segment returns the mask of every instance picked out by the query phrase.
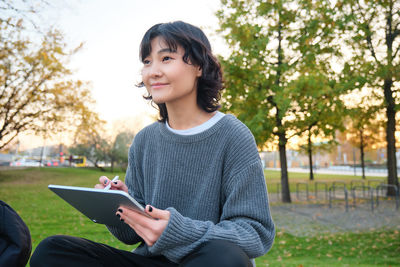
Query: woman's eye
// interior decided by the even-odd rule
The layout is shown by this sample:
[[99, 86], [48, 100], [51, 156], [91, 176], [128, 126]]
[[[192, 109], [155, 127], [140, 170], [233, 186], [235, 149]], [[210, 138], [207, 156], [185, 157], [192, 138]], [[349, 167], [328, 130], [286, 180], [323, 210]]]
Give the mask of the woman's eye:
[[168, 61], [172, 59], [171, 57], [167, 56], [166, 56], [162, 58], [163, 63], [164, 61]]
[[143, 64], [146, 65], [150, 64], [150, 60], [143, 60]]

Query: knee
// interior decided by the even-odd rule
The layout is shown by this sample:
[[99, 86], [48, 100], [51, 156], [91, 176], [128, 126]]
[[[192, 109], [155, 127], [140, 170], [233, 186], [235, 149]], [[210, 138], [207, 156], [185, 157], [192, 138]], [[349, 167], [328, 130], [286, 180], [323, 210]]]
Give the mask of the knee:
[[223, 267], [243, 267], [252, 266], [249, 258], [245, 252], [241, 248], [235, 244], [228, 241], [222, 240], [214, 240], [207, 242], [196, 252], [191, 255], [184, 261], [182, 265], [190, 267], [195, 266], [206, 266], [210, 267], [214, 266]]
[[31, 257], [30, 262], [30, 266], [48, 266], [47, 264], [51, 255], [54, 250], [59, 249], [60, 244], [64, 243], [61, 241], [65, 238], [62, 236], [50, 236], [41, 241], [35, 250]]
[[211, 253], [214, 254], [213, 257], [215, 261], [215, 266], [234, 267], [245, 267], [249, 266], [250, 260], [246, 253], [238, 246], [231, 242], [223, 240], [214, 240], [204, 247]]

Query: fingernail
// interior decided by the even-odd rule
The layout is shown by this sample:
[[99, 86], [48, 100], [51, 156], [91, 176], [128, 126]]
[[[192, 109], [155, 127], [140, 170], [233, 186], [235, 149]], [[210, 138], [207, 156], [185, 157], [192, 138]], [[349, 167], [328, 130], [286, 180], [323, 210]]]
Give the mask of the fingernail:
[[120, 217], [120, 214], [116, 214], [117, 217]]
[[148, 210], [150, 211], [148, 212], [152, 212], [153, 210], [152, 206], [149, 206]]
[[104, 181], [104, 184], [107, 184], [108, 180], [106, 178]]
[[123, 210], [122, 209], [118, 209], [119, 212], [122, 213], [123, 213]]

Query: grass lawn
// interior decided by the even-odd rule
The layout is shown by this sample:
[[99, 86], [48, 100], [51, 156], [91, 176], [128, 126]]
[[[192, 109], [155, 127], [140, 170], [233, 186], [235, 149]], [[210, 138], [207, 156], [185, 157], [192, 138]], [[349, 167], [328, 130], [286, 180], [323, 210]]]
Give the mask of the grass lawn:
[[50, 184], [54, 184], [78, 186], [93, 187], [97, 182], [99, 177], [103, 175], [110, 177], [117, 175], [124, 177], [124, 173], [105, 173], [98, 171], [85, 169], [63, 168], [29, 168], [29, 169], [2, 171], [0, 173], [0, 199], [6, 202], [18, 212], [30, 229], [34, 249], [41, 240], [50, 235], [61, 234], [78, 236], [101, 242], [123, 249], [131, 250], [133, 246], [127, 246], [120, 242], [110, 234], [104, 225], [95, 224], [86, 217], [77, 211], [46, 187]]
[[[56, 184], [91, 187], [97, 182], [99, 176], [104, 175], [111, 177], [118, 175], [124, 178], [124, 173], [105, 173], [98, 171], [86, 169], [60, 168], [30, 168], [26, 169], [0, 171], [0, 199], [6, 202], [16, 210], [30, 228], [34, 249], [41, 240], [49, 235], [62, 234], [84, 237], [97, 242], [101, 242], [122, 249], [130, 250], [134, 247], [122, 244], [107, 231], [105, 227], [94, 223], [76, 211], [47, 188], [47, 184]], [[326, 234], [309, 237], [296, 237], [280, 230], [278, 225], [276, 239], [272, 249], [268, 254], [257, 259], [257, 266], [393, 266], [400, 266], [400, 234], [398, 230], [388, 231], [375, 231], [356, 233]], [[352, 176], [324, 175], [316, 174], [316, 180], [331, 182], [335, 180], [344, 180], [349, 183], [356, 178]], [[270, 185], [280, 182], [280, 173], [276, 171], [268, 171], [265, 176], [271, 192], [275, 187]], [[307, 181], [307, 174], [290, 173], [289, 176], [294, 189], [295, 183]]]

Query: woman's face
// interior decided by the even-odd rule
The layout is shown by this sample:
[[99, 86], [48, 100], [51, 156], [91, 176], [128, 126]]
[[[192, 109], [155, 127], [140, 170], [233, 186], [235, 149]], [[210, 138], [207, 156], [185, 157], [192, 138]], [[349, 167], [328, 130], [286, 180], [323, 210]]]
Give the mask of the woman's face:
[[201, 71], [199, 67], [183, 62], [184, 49], [182, 47], [178, 46], [176, 51], [171, 50], [162, 38], [156, 37], [151, 42], [151, 52], [147, 57], [143, 59], [142, 80], [152, 98], [155, 103], [160, 104], [164, 103], [168, 105], [185, 101], [196, 101], [197, 97], [197, 80], [201, 75]]

